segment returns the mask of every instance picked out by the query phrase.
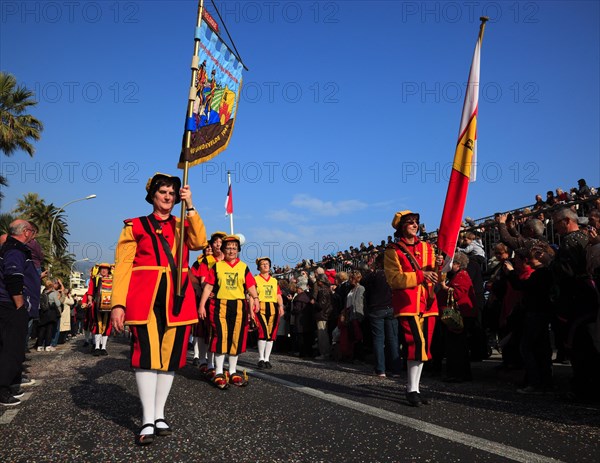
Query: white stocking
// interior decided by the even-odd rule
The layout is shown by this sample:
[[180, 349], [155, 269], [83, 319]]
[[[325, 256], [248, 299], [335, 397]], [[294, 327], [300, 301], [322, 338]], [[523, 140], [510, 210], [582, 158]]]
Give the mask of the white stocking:
[[[174, 378], [174, 371], [167, 372], [161, 371], [157, 375], [157, 379], [155, 403], [155, 412], [154, 421], [165, 418], [164, 409]], [[168, 427], [163, 423], [158, 425], [158, 427]]]
[[106, 349], [108, 338], [108, 336], [102, 336], [101, 343], [101, 347], [102, 349]]
[[258, 340], [258, 345], [259, 361], [264, 361], [268, 359], [269, 358], [265, 356], [266, 344], [267, 346], [267, 341], [263, 340]]
[[216, 375], [221, 374], [223, 374], [223, 370], [225, 357], [225, 354], [215, 354], [215, 373]]
[[273, 341], [268, 341], [266, 344], [265, 354], [264, 355], [264, 359], [265, 361], [269, 361], [271, 352], [273, 347]]
[[102, 335], [99, 334], [95, 334], [94, 337], [95, 347], [96, 349], [100, 349], [101, 339], [102, 339]]
[[236, 372], [237, 364], [238, 360], [238, 356], [237, 355], [235, 356], [230, 355], [229, 358], [229, 373], [232, 374]]
[[209, 369], [214, 368], [215, 368], [215, 353], [211, 352], [210, 351], [207, 355], [207, 366]]
[[199, 339], [198, 337], [194, 337], [193, 340], [194, 338], [193, 344], [194, 358], [200, 358]]
[[418, 374], [417, 381], [417, 392], [421, 392], [419, 391], [420, 381], [424, 365], [424, 362], [419, 362]]
[[[142, 424], [154, 424], [155, 418], [155, 401], [157, 386], [157, 370], [136, 370], [135, 374], [138, 391], [143, 410], [143, 417]], [[154, 431], [149, 427], [141, 431], [146, 434], [150, 434]]]
[[419, 389], [420, 373], [423, 366], [423, 362], [411, 360], [407, 361], [407, 392], [415, 392], [419, 393]]

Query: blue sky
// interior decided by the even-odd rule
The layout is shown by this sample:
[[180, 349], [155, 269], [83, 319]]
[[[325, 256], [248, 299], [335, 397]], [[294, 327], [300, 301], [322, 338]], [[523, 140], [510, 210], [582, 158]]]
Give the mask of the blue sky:
[[[191, 168], [189, 175], [195, 204], [210, 231], [230, 229], [224, 213], [227, 169], [232, 171], [236, 231], [247, 237], [243, 257], [250, 262], [259, 255], [270, 255], [277, 264], [291, 264], [369, 241], [386, 239], [395, 210], [418, 210], [429, 231], [439, 226], [460, 119], [466, 81], [482, 14], [489, 16], [482, 48], [478, 136], [478, 181], [471, 185], [464, 215], [475, 218], [533, 203], [535, 194], [559, 187], [569, 190], [583, 176], [592, 186], [600, 185], [600, 3], [593, 1], [481, 2], [313, 1], [221, 1], [216, 3], [247, 67], [233, 138], [227, 150], [209, 163]], [[0, 158], [0, 168], [11, 184], [3, 190], [2, 212], [9, 212], [24, 194], [33, 191], [57, 206], [93, 193], [99, 197], [67, 206], [71, 248], [77, 259], [112, 260], [123, 219], [149, 213], [143, 186], [154, 172], [182, 173], [176, 169], [186, 108], [197, 2], [192, 1], [144, 1], [0, 2], [0, 67], [36, 92], [39, 104], [33, 112], [46, 126], [33, 159], [22, 153]]]

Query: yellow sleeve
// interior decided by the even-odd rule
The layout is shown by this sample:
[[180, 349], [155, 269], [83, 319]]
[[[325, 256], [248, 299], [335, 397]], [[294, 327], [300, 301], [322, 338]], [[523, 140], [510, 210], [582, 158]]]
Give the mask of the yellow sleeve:
[[113, 276], [112, 303], [113, 307], [118, 305], [126, 307], [126, 300], [130, 282], [133, 264], [137, 249], [137, 243], [134, 238], [133, 233], [133, 228], [131, 223], [126, 223], [122, 231], [117, 244], [115, 255], [115, 267]]
[[413, 288], [418, 285], [416, 272], [404, 272], [402, 268], [396, 252], [393, 248], [386, 248], [384, 255], [384, 270], [387, 281], [392, 290], [401, 289]]
[[195, 214], [187, 217], [189, 225], [187, 231], [186, 244], [190, 250], [198, 250], [204, 248], [208, 244], [207, 241], [205, 226], [197, 211]]

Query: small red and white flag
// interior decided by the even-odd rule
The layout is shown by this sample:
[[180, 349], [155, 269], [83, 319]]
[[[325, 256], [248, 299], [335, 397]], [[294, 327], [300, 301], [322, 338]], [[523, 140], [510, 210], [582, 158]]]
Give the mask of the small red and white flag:
[[228, 191], [225, 203], [226, 216], [233, 214], [233, 207], [232, 190], [231, 183], [228, 188]]

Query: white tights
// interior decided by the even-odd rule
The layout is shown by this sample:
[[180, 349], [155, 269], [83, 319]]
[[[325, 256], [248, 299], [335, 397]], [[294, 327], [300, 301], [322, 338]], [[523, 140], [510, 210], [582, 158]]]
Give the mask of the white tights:
[[[157, 419], [164, 419], [164, 409], [174, 378], [174, 372], [166, 372], [155, 370], [136, 370], [135, 373], [138, 390], [143, 410], [143, 424], [154, 424]], [[148, 434], [152, 433], [152, 429], [148, 427], [141, 432]], [[166, 427], [165, 423], [160, 423], [156, 426], [162, 427]]]
[[421, 361], [417, 361], [409, 360], [407, 363], [407, 392], [415, 392], [420, 393], [419, 388], [421, 375], [423, 368], [424, 363]]

